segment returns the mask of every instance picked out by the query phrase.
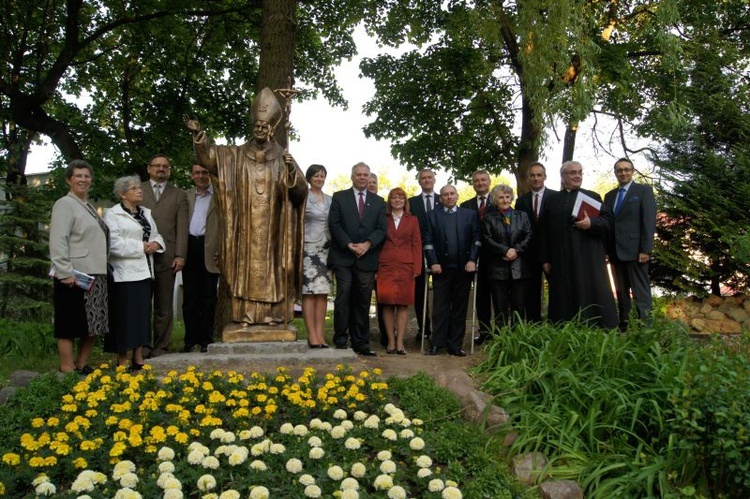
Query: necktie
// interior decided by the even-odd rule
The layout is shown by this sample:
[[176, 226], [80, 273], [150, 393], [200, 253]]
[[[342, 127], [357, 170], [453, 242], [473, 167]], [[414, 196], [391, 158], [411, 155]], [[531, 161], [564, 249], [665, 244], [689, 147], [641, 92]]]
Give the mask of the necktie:
[[154, 187], [154, 190], [155, 200], [158, 202], [160, 198], [161, 190], [161, 186], [160, 184], [156, 184]]
[[480, 220], [484, 216], [486, 209], [485, 197], [483, 195], [482, 197], [480, 197], [479, 212]]
[[428, 195], [425, 196], [426, 204], [426, 211], [429, 212], [432, 210], [432, 205], [431, 200], [432, 196], [428, 194]]
[[616, 202], [614, 211], [616, 216], [620, 213], [622, 207], [623, 201], [624, 196], [626, 191], [624, 188], [620, 188], [619, 191]]
[[360, 218], [362, 218], [364, 213], [365, 206], [364, 195], [362, 192], [359, 192], [359, 198], [358, 209]]
[[534, 199], [534, 205], [533, 210], [534, 208], [534, 215], [535, 221], [538, 217], [539, 213], [539, 194], [535, 192]]

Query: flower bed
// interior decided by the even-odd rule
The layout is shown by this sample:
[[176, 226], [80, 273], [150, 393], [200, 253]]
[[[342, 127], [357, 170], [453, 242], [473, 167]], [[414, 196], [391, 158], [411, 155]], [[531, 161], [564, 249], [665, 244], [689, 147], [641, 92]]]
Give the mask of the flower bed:
[[194, 368], [157, 378], [149, 368], [136, 375], [119, 368], [113, 372], [103, 365], [61, 398], [58, 416], [34, 418], [14, 449], [2, 449], [0, 492], [12, 497], [39, 496], [90, 498], [167, 498], [198, 497], [207, 499], [254, 498], [336, 497], [349, 498], [463, 497], [457, 483], [430, 455], [430, 445], [421, 438], [423, 421], [412, 419], [389, 401], [387, 384], [379, 380], [379, 369], [352, 374], [344, 366], [321, 377], [310, 367], [296, 380], [282, 367], [273, 378], [256, 373], [247, 376], [234, 372], [203, 373]]

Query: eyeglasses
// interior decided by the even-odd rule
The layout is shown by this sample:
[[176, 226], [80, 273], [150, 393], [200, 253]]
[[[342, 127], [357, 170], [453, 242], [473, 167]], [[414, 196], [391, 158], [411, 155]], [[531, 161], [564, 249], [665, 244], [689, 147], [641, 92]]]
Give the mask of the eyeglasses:
[[170, 165], [166, 164], [153, 164], [153, 163], [149, 165], [150, 167], [159, 168], [169, 169], [171, 168]]
[[633, 168], [619, 168], [615, 169], [615, 172], [619, 174], [620, 173], [629, 173], [633, 171]]

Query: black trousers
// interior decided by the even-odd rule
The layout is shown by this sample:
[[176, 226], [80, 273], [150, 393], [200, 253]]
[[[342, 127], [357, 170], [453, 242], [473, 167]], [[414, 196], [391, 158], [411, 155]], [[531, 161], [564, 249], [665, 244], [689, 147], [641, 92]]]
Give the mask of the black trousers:
[[615, 283], [620, 325], [621, 330], [627, 328], [632, 303], [634, 299], [638, 318], [650, 327], [652, 320], [652, 297], [648, 272], [649, 263], [640, 263], [636, 261], [623, 262], [615, 259], [611, 266]]
[[188, 255], [185, 266], [182, 271], [183, 287], [183, 315], [185, 326], [185, 346], [199, 345], [204, 346], [213, 342], [217, 296], [217, 287], [219, 275], [208, 272], [205, 267], [204, 260], [204, 237], [190, 236], [188, 242]]
[[347, 338], [351, 340], [352, 348], [356, 351], [369, 350], [369, 311], [375, 275], [375, 271], [366, 271], [354, 266], [334, 266], [333, 270], [336, 281], [336, 296], [334, 300], [334, 332], [333, 341], [336, 346], [346, 346]]
[[539, 322], [541, 321], [543, 279], [545, 279], [541, 263], [535, 262], [531, 264], [530, 278], [526, 280], [526, 297], [525, 301], [526, 307], [526, 316], [528, 321]]
[[500, 328], [506, 325], [510, 326], [517, 312], [523, 320], [525, 317], [525, 310], [526, 286], [528, 279], [520, 279], [516, 280], [491, 280], [492, 297], [495, 314], [495, 327]]
[[466, 327], [466, 321], [471, 285], [474, 275], [458, 268], [454, 269], [445, 269], [439, 274], [433, 274], [433, 317], [432, 322], [433, 326], [432, 345], [439, 348], [448, 348], [452, 350], [458, 350], [462, 348]]

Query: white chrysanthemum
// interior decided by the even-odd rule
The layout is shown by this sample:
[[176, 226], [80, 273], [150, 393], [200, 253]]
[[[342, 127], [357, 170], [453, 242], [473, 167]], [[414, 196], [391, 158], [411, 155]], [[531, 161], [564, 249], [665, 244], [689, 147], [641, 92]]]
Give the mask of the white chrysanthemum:
[[239, 433], [239, 439], [242, 440], [247, 440], [251, 438], [251, 434], [250, 430], [241, 430]]
[[264, 429], [258, 426], [253, 426], [249, 431], [249, 437], [255, 439], [262, 437], [265, 433]]
[[392, 474], [395, 473], [396, 469], [396, 464], [394, 461], [390, 460], [386, 460], [381, 463], [379, 468], [382, 473]]
[[220, 461], [214, 456], [205, 456], [201, 462], [202, 467], [206, 469], [210, 469], [214, 470], [219, 468], [220, 466]]
[[350, 437], [345, 441], [345, 447], [350, 450], [356, 450], [360, 448], [361, 447], [361, 443], [358, 438]]
[[359, 462], [353, 464], [350, 470], [350, 474], [355, 477], [358, 478], [362, 478], [364, 477], [366, 473], [366, 469], [365, 465]]
[[231, 443], [235, 441], [236, 440], [236, 436], [233, 432], [229, 431], [225, 431], [220, 438], [221, 442], [226, 443]]
[[163, 461], [170, 461], [174, 459], [175, 455], [174, 450], [166, 446], [159, 449], [157, 456], [158, 460]]
[[419, 437], [415, 437], [410, 441], [409, 445], [410, 449], [417, 451], [420, 450], [424, 449], [425, 445], [425, 443], [423, 439]]
[[309, 432], [308, 428], [303, 425], [299, 424], [294, 427], [293, 434], [297, 436], [306, 436]]
[[388, 499], [406, 499], [407, 495], [405, 489], [400, 486], [394, 486], [389, 489], [388, 494]]
[[209, 438], [212, 440], [217, 440], [221, 439], [222, 435], [226, 431], [221, 428], [217, 428], [210, 432]]
[[250, 453], [254, 456], [260, 456], [265, 453], [263, 446], [260, 444], [254, 444], [251, 448]]
[[397, 441], [398, 437], [395, 431], [389, 428], [382, 432], [382, 437], [388, 440], [393, 441]]
[[299, 478], [298, 480], [301, 484], [306, 486], [310, 485], [315, 484], [315, 479], [312, 475], [308, 474], [302, 474]]
[[164, 461], [159, 464], [158, 469], [159, 473], [163, 473], [167, 472], [170, 473], [174, 473], [175, 469], [175, 465], [170, 461]]
[[134, 490], [127, 488], [118, 489], [114, 496], [114, 499], [143, 499], [140, 493]]
[[283, 454], [286, 450], [285, 446], [284, 445], [279, 443], [275, 443], [270, 446], [270, 453], [273, 454]]
[[343, 427], [345, 430], [349, 431], [353, 429], [354, 428], [354, 424], [349, 420], [343, 420], [339, 426]]
[[196, 465], [200, 464], [203, 460], [205, 456], [204, 455], [200, 450], [193, 450], [188, 454], [187, 459], [188, 463], [192, 465]]
[[112, 477], [114, 480], [118, 480], [127, 473], [136, 472], [136, 466], [132, 461], [124, 460], [117, 463], [113, 468]]
[[348, 417], [346, 412], [342, 409], [338, 409], [334, 412], [333, 416], [335, 419], [344, 420]]
[[359, 410], [354, 413], [353, 418], [356, 421], [363, 421], [367, 418], [367, 414], [363, 411]]
[[135, 489], [139, 481], [138, 476], [134, 473], [130, 472], [125, 474], [120, 478], [119, 482], [122, 487], [127, 488]]
[[359, 499], [359, 494], [357, 490], [351, 489], [347, 489], [349, 490], [342, 491], [341, 498], [342, 499]]
[[81, 477], [80, 473], [71, 486], [71, 490], [76, 493], [93, 491], [95, 487], [94, 483], [90, 478], [86, 476]]
[[354, 478], [348, 477], [343, 480], [340, 485], [340, 489], [343, 490], [353, 489], [357, 490], [359, 489], [359, 485], [358, 481]]
[[248, 453], [247, 449], [243, 447], [239, 447], [230, 454], [228, 458], [228, 463], [232, 466], [236, 466], [242, 464], [246, 461], [248, 457]]
[[230, 446], [226, 445], [220, 445], [214, 450], [213, 454], [216, 456], [227, 455], [231, 454], [231, 451]]
[[241, 496], [239, 492], [235, 490], [231, 489], [230, 489], [226, 491], [225, 491], [220, 494], [219, 499], [240, 499]]
[[183, 493], [181, 490], [175, 489], [168, 489], [164, 491], [164, 493], [162, 499], [183, 499], [184, 497]]
[[343, 438], [346, 434], [346, 429], [345, 429], [341, 426], [336, 426], [331, 429], [331, 437], [334, 439], [339, 439]]
[[263, 461], [259, 460], [255, 460], [251, 462], [250, 467], [252, 469], [258, 471], [265, 471], [267, 470], [267, 466]]
[[94, 499], [90, 497], [92, 496], [90, 496], [86, 494], [82, 495], [78, 495], [76, 499]]
[[411, 420], [408, 418], [404, 417], [399, 423], [401, 427], [406, 428], [411, 426], [412, 424]]
[[304, 492], [305, 496], [311, 498], [320, 498], [322, 495], [322, 491], [319, 486], [318, 486], [314, 484], [310, 484], [305, 487]]
[[188, 451], [190, 452], [195, 451], [201, 452], [204, 456], [210, 454], [210, 449], [206, 446], [199, 442], [196, 441], [191, 443], [188, 447]]
[[393, 480], [391, 476], [386, 474], [382, 474], [377, 476], [374, 482], [375, 489], [380, 490], [386, 490], [390, 489], [393, 485]]
[[294, 458], [290, 458], [286, 463], [285, 467], [288, 472], [295, 474], [300, 473], [302, 470], [303, 465], [300, 459]]
[[450, 486], [443, 489], [442, 494], [442, 499], [462, 499], [462, 494], [460, 490], [454, 486]]
[[428, 468], [420, 468], [417, 473], [418, 477], [423, 479], [428, 477], [432, 475], [432, 471]]
[[169, 476], [164, 482], [163, 488], [165, 491], [171, 489], [182, 489], [182, 485], [179, 479], [178, 479], [174, 476]]
[[35, 493], [39, 496], [50, 496], [56, 494], [56, 486], [52, 483], [46, 480], [45, 482], [38, 484], [35, 489]]
[[317, 436], [312, 436], [308, 439], [307, 443], [312, 447], [321, 447], [322, 445], [322, 440]]
[[161, 473], [157, 479], [157, 484], [160, 488], [164, 489], [167, 481], [172, 478], [175, 478], [173, 474], [169, 472], [163, 472], [165, 473]]
[[270, 495], [270, 491], [266, 487], [262, 486], [256, 486], [252, 488], [252, 489], [249, 495], [250, 499], [268, 499]]
[[293, 433], [294, 427], [295, 426], [288, 422], [282, 424], [279, 430], [280, 433], [285, 435]]
[[445, 486], [448, 487], [456, 487], [457, 489], [458, 485], [457, 482], [456, 482], [452, 480], [445, 480]]
[[215, 489], [217, 485], [217, 480], [210, 474], [204, 474], [199, 478], [197, 482], [197, 486], [200, 491], [204, 492]]
[[202, 497], [201, 495], [201, 499], [219, 499], [219, 495], [216, 493], [210, 493], [206, 494], [205, 493]]
[[410, 439], [414, 437], [414, 432], [410, 429], [404, 429], [399, 432], [399, 438], [404, 439]]
[[390, 451], [386, 450], [383, 450], [378, 452], [376, 456], [378, 460], [382, 461], [389, 460], [393, 457]]
[[433, 462], [431, 458], [429, 456], [425, 455], [421, 455], [417, 458], [416, 463], [416, 465], [421, 468], [427, 468], [431, 466], [432, 466]]
[[320, 428], [322, 430], [328, 432], [330, 432], [333, 426], [330, 422], [324, 421], [326, 422], [321, 423]]
[[325, 451], [320, 447], [314, 447], [310, 449], [309, 453], [309, 457], [312, 459], [316, 460], [320, 459], [325, 455]]
[[391, 403], [389, 403], [384, 406], [384, 410], [387, 414], [391, 415], [397, 409], [395, 405]]
[[445, 487], [445, 486], [444, 482], [440, 479], [436, 478], [429, 481], [428, 486], [428, 490], [431, 492], [438, 492], [442, 491]]
[[310, 422], [308, 426], [312, 430], [320, 429], [322, 424], [322, 422], [319, 418], [315, 418], [310, 421]]
[[379, 426], [380, 419], [375, 415], [371, 415], [365, 420], [363, 424], [364, 424], [365, 428], [373, 429], [377, 429]]
[[414, 426], [422, 426], [424, 423], [424, 421], [420, 419], [416, 418], [415, 418], [411, 421]]
[[344, 476], [344, 472], [342, 468], [338, 465], [334, 465], [334, 466], [329, 467], [327, 471], [327, 475], [333, 480], [342, 480]]

